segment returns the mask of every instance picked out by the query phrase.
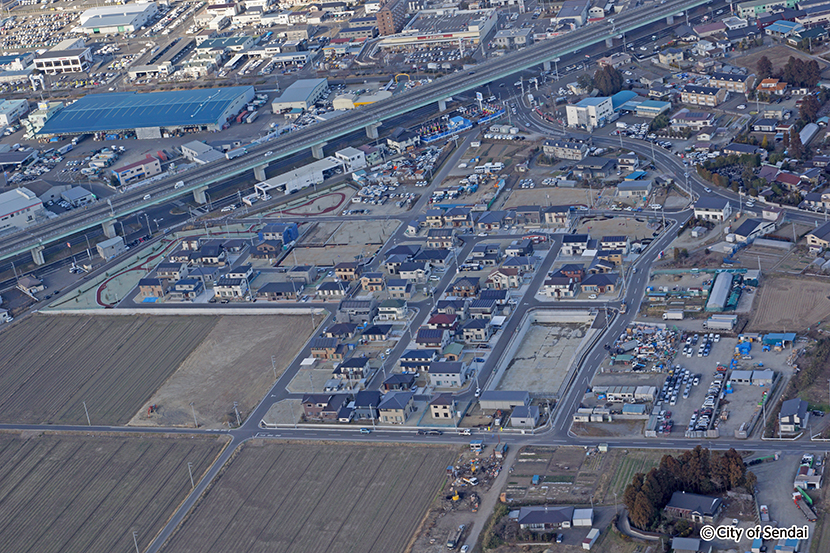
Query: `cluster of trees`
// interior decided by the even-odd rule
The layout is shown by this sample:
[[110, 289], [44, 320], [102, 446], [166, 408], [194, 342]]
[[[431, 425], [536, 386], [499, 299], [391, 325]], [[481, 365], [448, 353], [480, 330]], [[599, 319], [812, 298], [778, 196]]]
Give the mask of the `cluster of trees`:
[[671, 122], [668, 116], [664, 113], [660, 114], [652, 120], [649, 126], [649, 130], [652, 132], [662, 129], [669, 126]]
[[597, 88], [601, 96], [610, 96], [622, 90], [624, 82], [623, 75], [613, 67], [607, 66], [600, 66], [596, 71], [592, 77], [586, 73], [582, 73], [577, 80], [577, 85], [581, 88], [588, 91]]
[[685, 452], [677, 458], [670, 455], [663, 456], [659, 466], [653, 469], [647, 474], [637, 473], [624, 492], [623, 501], [628, 510], [631, 523], [635, 526], [644, 530], [652, 527], [659, 519], [659, 513], [670, 500], [673, 492], [682, 491], [701, 494], [709, 494], [745, 486], [750, 493], [754, 493], [754, 489], [757, 479], [752, 472], [748, 472], [739, 453], [733, 449], [722, 453], [712, 452], [698, 445], [694, 450]]
[[756, 70], [759, 79], [774, 77], [782, 79], [792, 86], [803, 87], [815, 87], [821, 77], [821, 70], [816, 60], [805, 61], [791, 56], [783, 68], [777, 73], [768, 57], [762, 56], [758, 61], [756, 65]]

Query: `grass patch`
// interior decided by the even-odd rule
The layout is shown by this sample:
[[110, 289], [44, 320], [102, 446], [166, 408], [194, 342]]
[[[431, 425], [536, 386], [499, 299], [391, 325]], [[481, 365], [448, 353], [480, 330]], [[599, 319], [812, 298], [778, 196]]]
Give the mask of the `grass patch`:
[[544, 476], [544, 482], [549, 483], [573, 483], [575, 478], [574, 476], [570, 475], [555, 475], [551, 476]]

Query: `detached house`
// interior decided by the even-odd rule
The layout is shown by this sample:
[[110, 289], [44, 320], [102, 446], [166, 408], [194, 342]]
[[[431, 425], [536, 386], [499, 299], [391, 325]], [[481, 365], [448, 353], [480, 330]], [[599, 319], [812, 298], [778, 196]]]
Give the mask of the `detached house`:
[[336, 264], [334, 269], [336, 277], [342, 280], [349, 281], [356, 280], [360, 274], [360, 265], [356, 262], [343, 262]]
[[518, 288], [521, 284], [521, 276], [520, 271], [516, 268], [502, 268], [493, 270], [488, 276], [485, 282], [485, 287], [492, 289], [499, 289]]
[[431, 329], [421, 327], [418, 331], [415, 341], [418, 346], [424, 348], [431, 348], [441, 350], [449, 343], [450, 339], [449, 332], [445, 329]]
[[373, 300], [355, 299], [345, 299], [340, 302], [336, 316], [337, 322], [362, 323], [371, 322], [377, 313], [377, 302]]
[[401, 299], [388, 299], [381, 302], [378, 308], [378, 320], [401, 320], [405, 319], [408, 310], [406, 301]]
[[799, 432], [806, 427], [809, 414], [807, 402], [799, 398], [793, 398], [782, 403], [779, 415], [779, 426], [782, 433], [795, 433]]
[[457, 403], [452, 394], [446, 393], [437, 394], [429, 403], [430, 409], [430, 413], [433, 419], [452, 419], [456, 410]]
[[558, 299], [576, 297], [578, 288], [578, 281], [573, 278], [562, 275], [560, 271], [545, 280], [543, 286], [543, 292], [546, 296]]
[[447, 362], [437, 361], [430, 364], [428, 371], [430, 385], [437, 388], [446, 387], [461, 387], [466, 381], [468, 376], [467, 367], [461, 362]]
[[414, 392], [408, 391], [390, 391], [384, 395], [378, 407], [381, 422], [393, 424], [403, 424], [414, 411]]
[[364, 273], [360, 280], [362, 288], [363, 290], [368, 292], [381, 291], [385, 288], [383, 273], [377, 272]]
[[460, 297], [474, 297], [480, 292], [480, 287], [478, 278], [470, 277], [460, 277], [451, 285], [452, 295]]
[[463, 324], [461, 329], [462, 335], [462, 339], [467, 343], [484, 343], [489, 341], [493, 334], [493, 328], [489, 320], [483, 319], [472, 319]]
[[450, 228], [445, 229], [443, 228], [437, 228], [428, 230], [427, 239], [427, 248], [438, 249], [452, 249], [455, 244], [454, 230]]
[[320, 394], [308, 393], [303, 395], [302, 401], [304, 417], [308, 420], [318, 420], [328, 422], [337, 422], [338, 418], [338, 413], [347, 401], [348, 397], [346, 394], [332, 394], [324, 393]]
[[667, 515], [676, 518], [689, 520], [695, 523], [704, 524], [712, 524], [716, 522], [725, 506], [722, 500], [719, 498], [684, 492], [685, 491], [678, 491], [673, 493], [671, 499], [664, 509]]
[[404, 279], [389, 279], [387, 282], [387, 288], [390, 298], [397, 299], [410, 300], [413, 293], [413, 284]]
[[589, 234], [565, 234], [562, 239], [563, 240], [560, 252], [562, 256], [581, 256], [588, 247], [591, 239]]

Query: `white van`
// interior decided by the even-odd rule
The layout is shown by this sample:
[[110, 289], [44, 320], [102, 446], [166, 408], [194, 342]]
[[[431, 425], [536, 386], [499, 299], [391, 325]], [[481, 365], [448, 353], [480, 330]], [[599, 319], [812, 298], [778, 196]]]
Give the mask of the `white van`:
[[174, 189], [178, 189], [184, 187], [185, 184], [184, 181], [179, 181], [175, 183], [174, 188]]
[[143, 200], [147, 200], [151, 199], [151, 194], [146, 194], [143, 198]]

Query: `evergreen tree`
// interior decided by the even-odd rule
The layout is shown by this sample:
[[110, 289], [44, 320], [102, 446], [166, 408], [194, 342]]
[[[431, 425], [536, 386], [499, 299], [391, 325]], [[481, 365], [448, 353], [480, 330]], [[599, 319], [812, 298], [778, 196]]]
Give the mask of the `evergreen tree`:
[[763, 79], [767, 78], [771, 76], [773, 71], [773, 67], [771, 62], [767, 56], [762, 56], [758, 61], [756, 66], [756, 70], [758, 74], [758, 78]]

